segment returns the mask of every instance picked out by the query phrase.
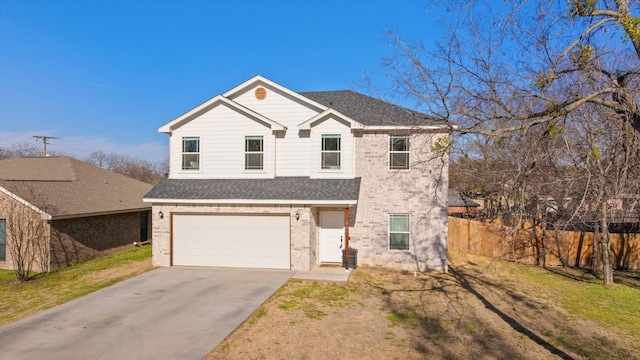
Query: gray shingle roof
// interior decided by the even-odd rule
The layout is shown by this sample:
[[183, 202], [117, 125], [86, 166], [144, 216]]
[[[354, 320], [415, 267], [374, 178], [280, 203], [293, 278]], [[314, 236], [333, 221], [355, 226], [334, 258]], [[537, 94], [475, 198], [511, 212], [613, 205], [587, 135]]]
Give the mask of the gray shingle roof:
[[332, 201], [357, 200], [360, 186], [360, 178], [350, 179], [311, 179], [307, 177], [277, 177], [272, 179], [164, 179], [143, 197], [147, 199], [176, 199], [199, 200], [291, 200], [313, 201]]
[[478, 207], [481, 205], [474, 201], [470, 198], [455, 190], [449, 188], [448, 193], [448, 207]]
[[300, 94], [323, 105], [334, 109], [365, 125], [374, 126], [382, 126], [380, 125], [392, 126], [441, 125], [445, 124], [441, 121], [438, 121], [428, 115], [393, 104], [365, 95], [349, 90], [342, 90], [338, 91], [302, 92]]
[[79, 160], [68, 157], [21, 157], [0, 160], [0, 186], [54, 217], [68, 217], [87, 216], [92, 214], [124, 212], [150, 208], [149, 204], [145, 204], [142, 200], [142, 196], [151, 189], [152, 185], [100, 168]]

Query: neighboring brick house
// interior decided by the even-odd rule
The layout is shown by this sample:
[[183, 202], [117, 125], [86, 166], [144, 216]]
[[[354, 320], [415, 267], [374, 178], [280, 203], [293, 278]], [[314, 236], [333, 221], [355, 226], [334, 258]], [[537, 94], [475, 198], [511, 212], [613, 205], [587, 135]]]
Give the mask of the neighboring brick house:
[[149, 240], [150, 214], [150, 205], [143, 203], [142, 196], [151, 189], [150, 185], [69, 157], [21, 157], [0, 160], [0, 268], [9, 269], [13, 268], [11, 245], [12, 239], [25, 239], [14, 242], [27, 244], [34, 251], [41, 252], [34, 256], [36, 263], [33, 270], [49, 270], [114, 252], [141, 240]]
[[447, 215], [448, 161], [431, 150], [450, 134], [450, 127], [423, 114], [351, 91], [295, 92], [260, 76], [256, 76], [223, 94], [212, 98], [159, 128], [160, 132], [169, 134], [170, 176], [158, 184], [143, 198], [153, 205], [153, 265], [160, 266], [181, 265], [274, 268], [306, 271], [320, 264], [340, 264], [346, 246], [357, 249], [357, 265], [380, 266], [422, 271], [433, 269], [447, 272]]
[[462, 217], [475, 216], [479, 213], [480, 204], [473, 200], [469, 197], [455, 190], [449, 189], [448, 200], [448, 211], [449, 215], [453, 216]]

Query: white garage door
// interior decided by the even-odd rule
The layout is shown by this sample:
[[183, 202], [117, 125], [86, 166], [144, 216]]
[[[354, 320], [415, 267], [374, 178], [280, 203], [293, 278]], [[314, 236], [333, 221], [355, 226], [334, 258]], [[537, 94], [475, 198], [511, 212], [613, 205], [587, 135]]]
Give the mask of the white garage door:
[[199, 215], [175, 214], [173, 220], [173, 265], [265, 268], [290, 269], [290, 245], [289, 216], [243, 215]]

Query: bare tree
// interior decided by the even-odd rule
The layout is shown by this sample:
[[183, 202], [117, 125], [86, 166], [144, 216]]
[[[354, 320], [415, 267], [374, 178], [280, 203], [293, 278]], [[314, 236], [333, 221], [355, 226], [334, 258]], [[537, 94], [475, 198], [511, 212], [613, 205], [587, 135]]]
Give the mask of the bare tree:
[[99, 167], [151, 184], [157, 184], [163, 178], [165, 178], [168, 171], [168, 162], [156, 163], [144, 160], [133, 158], [126, 155], [111, 153], [105, 153], [101, 151], [94, 151], [85, 161]]
[[8, 197], [2, 197], [0, 200], [0, 207], [7, 213], [6, 222], [6, 246], [8, 255], [11, 260], [12, 266], [18, 280], [23, 282], [32, 279], [36, 273], [49, 271], [50, 259], [50, 254], [47, 236], [48, 228], [46, 223], [42, 218], [40, 213], [26, 205]]
[[[514, 226], [522, 226], [524, 218], [534, 216], [535, 221], [547, 221], [538, 216], [539, 195], [555, 198], [556, 211], [562, 210], [567, 217], [560, 220], [566, 224], [578, 221], [597, 225], [600, 250], [605, 269], [605, 284], [612, 282], [607, 233], [608, 202], [630, 188], [637, 177], [628, 176], [640, 165], [636, 157], [627, 156], [623, 162], [619, 156], [635, 146], [640, 136], [640, 2], [631, 0], [551, 0], [496, 2], [471, 0], [456, 3], [456, 7], [444, 21], [449, 27], [447, 34], [433, 49], [420, 42], [410, 42], [391, 31], [387, 35], [396, 53], [386, 61], [395, 80], [395, 91], [415, 99], [420, 109], [440, 119], [461, 126], [456, 135], [474, 134], [475, 140], [458, 139], [456, 145], [466, 151], [467, 164], [479, 165], [477, 159], [490, 160], [484, 167], [492, 169], [493, 185], [484, 180], [481, 189], [494, 191], [502, 199]], [[527, 210], [527, 200], [535, 197], [535, 211]], [[597, 131], [588, 125], [597, 122]], [[594, 208], [599, 215], [594, 220]]]
[[[0, 146], [0, 160], [2, 159], [14, 157], [24, 157], [28, 156], [31, 157], [38, 156], [42, 156], [42, 149], [33, 143], [29, 142], [21, 142], [8, 147], [4, 147]], [[55, 156], [58, 153], [54, 152], [50, 152]]]
[[[525, 130], [538, 124], [553, 124], [573, 111], [587, 105], [602, 107], [612, 110], [640, 132], [639, 80], [640, 70], [640, 6], [637, 1], [620, 0], [612, 1], [582, 0], [566, 1], [556, 0], [488, 2], [472, 1], [456, 4], [455, 14], [446, 19], [452, 28], [443, 41], [437, 43], [434, 51], [419, 43], [411, 43], [390, 31], [388, 37], [395, 49], [395, 55], [386, 61], [396, 80], [396, 90], [419, 100], [419, 105], [433, 115], [461, 126], [461, 131], [495, 135], [516, 130]], [[595, 87], [572, 86], [585, 79], [592, 81]]]

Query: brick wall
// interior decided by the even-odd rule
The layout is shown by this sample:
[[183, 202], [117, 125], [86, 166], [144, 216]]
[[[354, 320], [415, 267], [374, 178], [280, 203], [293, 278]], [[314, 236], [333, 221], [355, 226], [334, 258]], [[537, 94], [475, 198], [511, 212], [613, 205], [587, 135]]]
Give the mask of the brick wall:
[[[271, 205], [260, 206], [248, 205], [220, 204], [153, 204], [153, 266], [171, 266], [171, 241], [170, 237], [171, 213], [236, 213], [240, 214], [245, 213], [260, 214], [267, 213], [286, 213], [290, 215], [291, 266], [292, 270], [308, 271], [315, 264], [317, 251], [316, 246], [316, 221], [317, 213], [307, 206]], [[297, 212], [300, 216], [299, 220], [294, 219]], [[164, 214], [162, 219], [157, 215], [161, 212]]]
[[[389, 132], [367, 132], [356, 138], [356, 176], [362, 178], [357, 210], [352, 212], [351, 246], [358, 249], [358, 265], [388, 267], [416, 271], [436, 270], [447, 271], [447, 204], [448, 172], [447, 161], [433, 155], [431, 149], [434, 141], [445, 135], [428, 133], [412, 134], [410, 140], [410, 170], [389, 170]], [[411, 219], [410, 249], [407, 251], [389, 250], [388, 237], [388, 214], [409, 214]]]
[[[41, 219], [41, 215], [37, 212], [3, 193], [0, 193], [0, 219], [4, 219], [6, 223], [6, 233], [5, 260], [0, 262], [0, 269], [13, 270], [12, 250], [10, 249], [12, 240], [19, 237], [28, 242], [32, 236], [37, 235], [40, 240], [40, 244], [43, 248], [37, 247], [29, 246], [30, 252], [26, 256], [33, 259], [33, 263], [31, 267], [32, 271], [46, 271], [48, 267], [47, 244], [46, 239], [49, 232], [49, 227], [47, 223]], [[12, 229], [16, 230], [22, 234], [12, 234]], [[44, 250], [44, 253], [33, 252], [35, 250]], [[20, 224], [11, 223], [16, 221]]]
[[51, 264], [52, 268], [69, 265], [78, 262], [110, 254], [131, 246], [135, 242], [140, 242], [140, 212], [128, 213], [51, 221]]

